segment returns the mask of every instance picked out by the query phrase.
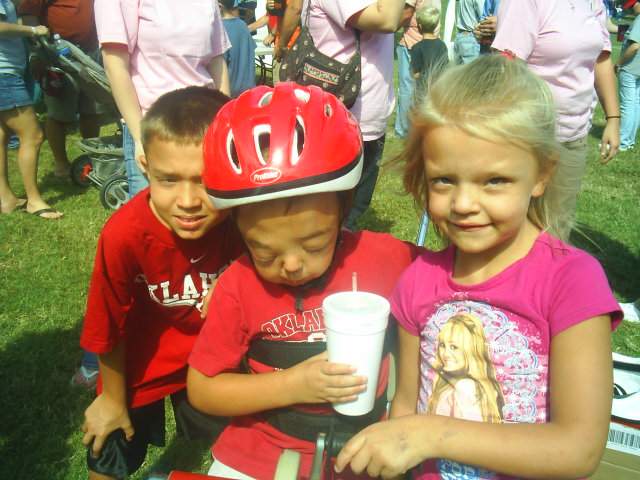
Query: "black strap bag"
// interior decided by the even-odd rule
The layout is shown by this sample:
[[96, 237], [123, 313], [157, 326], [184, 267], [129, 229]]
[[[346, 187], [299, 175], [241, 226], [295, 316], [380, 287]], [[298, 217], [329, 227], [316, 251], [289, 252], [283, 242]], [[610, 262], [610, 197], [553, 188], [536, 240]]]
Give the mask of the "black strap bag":
[[355, 29], [356, 43], [356, 51], [347, 64], [338, 61], [322, 53], [316, 48], [308, 27], [308, 22], [310, 6], [307, 6], [304, 24], [301, 27], [300, 33], [293, 46], [289, 49], [284, 57], [280, 68], [279, 81], [292, 81], [302, 85], [315, 85], [334, 95], [345, 104], [346, 108], [351, 108], [357, 99], [361, 85], [361, 69], [360, 32]]

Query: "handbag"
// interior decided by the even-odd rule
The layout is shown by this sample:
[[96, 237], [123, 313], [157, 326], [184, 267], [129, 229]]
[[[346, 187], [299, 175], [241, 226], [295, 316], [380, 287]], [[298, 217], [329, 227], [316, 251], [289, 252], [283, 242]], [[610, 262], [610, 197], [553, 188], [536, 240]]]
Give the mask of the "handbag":
[[347, 108], [351, 108], [359, 95], [361, 84], [361, 69], [360, 32], [355, 29], [356, 43], [356, 50], [348, 63], [342, 63], [324, 54], [317, 49], [308, 28], [308, 22], [310, 6], [307, 7], [304, 23], [301, 27], [300, 33], [294, 44], [287, 52], [282, 61], [279, 74], [279, 81], [292, 81], [302, 85], [315, 85], [332, 94], [342, 101]]

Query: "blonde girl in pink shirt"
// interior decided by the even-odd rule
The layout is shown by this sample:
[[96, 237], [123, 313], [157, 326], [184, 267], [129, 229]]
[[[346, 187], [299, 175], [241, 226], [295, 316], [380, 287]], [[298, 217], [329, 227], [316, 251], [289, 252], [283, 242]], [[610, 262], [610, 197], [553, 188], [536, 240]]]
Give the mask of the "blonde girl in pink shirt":
[[547, 232], [563, 214], [548, 203], [554, 171], [564, 161], [565, 151], [554, 137], [556, 119], [553, 99], [547, 85], [519, 60], [493, 54], [445, 71], [430, 87], [425, 99], [416, 107], [408, 140], [401, 157], [406, 159], [404, 184], [421, 209], [425, 209], [448, 246], [439, 252], [423, 252], [402, 275], [391, 298], [391, 312], [398, 325], [398, 384], [388, 420], [365, 428], [347, 443], [336, 460], [339, 473], [349, 465], [354, 472], [390, 478], [412, 469], [413, 477], [421, 480], [448, 479], [578, 478], [589, 476], [598, 465], [606, 442], [612, 398], [612, 371], [610, 331], [620, 320], [621, 313], [600, 264], [585, 252], [567, 245]]

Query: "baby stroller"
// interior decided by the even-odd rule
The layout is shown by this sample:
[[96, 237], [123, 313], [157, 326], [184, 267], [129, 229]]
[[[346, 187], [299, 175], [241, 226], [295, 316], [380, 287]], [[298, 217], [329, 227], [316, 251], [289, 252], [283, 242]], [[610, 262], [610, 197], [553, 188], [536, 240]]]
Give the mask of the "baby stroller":
[[[56, 35], [54, 41], [41, 37], [36, 45], [36, 54], [47, 67], [47, 72], [43, 79], [43, 90], [55, 93], [56, 88], [60, 88], [63, 82], [68, 82], [80, 91], [104, 105], [116, 115], [117, 110], [103, 67], [76, 46]], [[128, 185], [124, 163], [121, 132], [119, 130], [115, 135], [79, 140], [78, 145], [83, 153], [71, 162], [71, 180], [79, 186], [86, 187], [94, 183], [100, 190], [100, 200], [104, 207], [110, 209], [117, 209], [128, 200]]]

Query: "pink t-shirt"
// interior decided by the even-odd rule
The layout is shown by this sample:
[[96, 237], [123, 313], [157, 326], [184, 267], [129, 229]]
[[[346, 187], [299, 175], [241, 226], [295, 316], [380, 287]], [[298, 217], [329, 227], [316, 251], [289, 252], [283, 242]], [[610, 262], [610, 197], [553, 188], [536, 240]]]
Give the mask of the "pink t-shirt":
[[[621, 312], [609, 286], [603, 269], [593, 257], [542, 232], [526, 256], [487, 281], [476, 285], [459, 285], [451, 279], [455, 249], [451, 247], [441, 252], [425, 252], [404, 272], [392, 296], [391, 305], [393, 315], [404, 329], [420, 338], [420, 386], [417, 411], [492, 423], [543, 423], [549, 421], [548, 370], [551, 339], [559, 333], [585, 320], [601, 315], [612, 314], [612, 329], [621, 321]], [[421, 479], [462, 478], [448, 474], [466, 472], [465, 478], [483, 479], [505, 478], [479, 468], [437, 458], [420, 465], [416, 477]]]
[[[360, 40], [362, 72], [362, 81], [360, 95], [351, 109], [360, 126], [365, 141], [374, 140], [384, 135], [388, 118], [393, 111], [395, 103], [393, 83], [393, 59], [394, 35], [390, 33], [361, 32]], [[308, 25], [316, 47], [324, 54], [333, 57], [342, 62], [347, 62], [355, 51], [355, 30], [347, 26], [347, 21], [354, 15], [375, 2], [375, 0], [307, 0], [302, 15], [303, 22], [306, 14], [306, 8], [310, 8]]]
[[558, 114], [557, 125], [557, 139], [563, 142], [571, 141], [585, 137], [591, 126], [591, 118], [596, 103], [594, 70], [596, 60], [602, 51], [611, 51], [611, 44], [606, 25], [606, 13], [601, 0], [502, 0], [498, 12], [498, 28], [492, 47], [500, 51], [508, 50], [527, 62], [531, 69], [548, 83], [555, 100]]
[[95, 0], [95, 14], [98, 38], [101, 45], [111, 43], [127, 45], [130, 56], [130, 72], [143, 114], [158, 97], [167, 92], [193, 85], [216, 87], [207, 68], [214, 57], [221, 55], [231, 46], [226, 34], [219, 11], [218, 2], [207, 0]]

